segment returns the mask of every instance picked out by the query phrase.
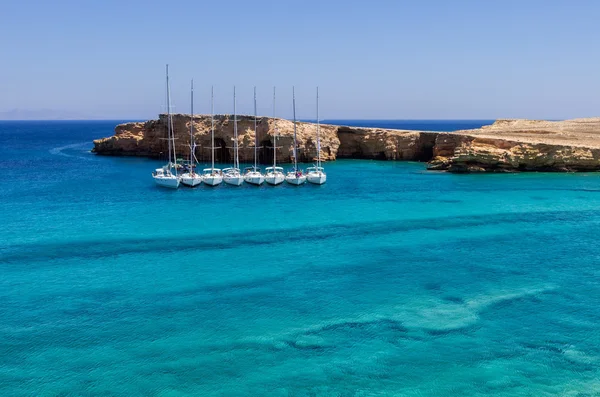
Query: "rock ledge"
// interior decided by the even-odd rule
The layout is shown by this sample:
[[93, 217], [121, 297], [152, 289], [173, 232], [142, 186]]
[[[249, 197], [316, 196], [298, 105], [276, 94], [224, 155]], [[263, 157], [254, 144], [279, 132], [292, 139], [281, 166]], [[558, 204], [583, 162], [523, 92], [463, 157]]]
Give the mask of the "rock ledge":
[[[340, 158], [422, 161], [428, 162], [428, 169], [455, 172], [578, 171], [600, 171], [600, 118], [559, 121], [521, 120], [498, 120], [493, 124], [479, 129], [458, 131], [452, 133], [321, 125], [321, 158], [330, 161]], [[157, 120], [116, 125], [114, 136], [95, 140], [93, 152], [102, 155], [124, 156], [163, 157], [167, 150], [166, 136], [166, 115], [162, 114]], [[260, 117], [258, 121], [259, 161], [264, 164], [272, 162], [273, 135], [276, 123], [279, 134], [277, 158], [279, 163], [293, 162], [293, 123], [289, 120]], [[233, 141], [233, 115], [216, 115], [215, 120], [215, 141], [217, 161], [226, 163], [231, 161]], [[299, 122], [297, 127], [298, 133], [298, 161], [311, 163], [316, 157], [316, 124]], [[254, 145], [253, 116], [238, 116], [238, 140], [240, 148], [240, 161], [247, 162], [253, 161]], [[211, 116], [199, 115], [193, 118], [194, 135], [197, 144], [196, 155], [201, 162], [209, 158]], [[174, 114], [173, 121], [178, 155], [188, 154], [189, 149], [190, 116], [183, 114]]]

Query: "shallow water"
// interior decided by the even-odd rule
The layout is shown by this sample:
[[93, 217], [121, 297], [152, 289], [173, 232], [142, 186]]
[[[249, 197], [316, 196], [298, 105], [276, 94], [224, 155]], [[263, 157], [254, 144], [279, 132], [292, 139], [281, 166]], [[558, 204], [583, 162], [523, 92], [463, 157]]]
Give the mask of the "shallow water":
[[109, 135], [115, 122], [0, 123], [0, 311], [0, 396], [38, 396], [353, 395], [359, 396], [594, 395], [600, 390], [600, 254], [597, 243], [600, 226], [600, 174], [540, 174], [462, 175], [427, 172], [423, 164], [368, 161], [341, 161], [326, 164], [328, 183], [322, 186], [229, 187], [165, 190], [155, 187], [149, 174], [159, 163], [145, 159], [98, 157], [89, 153], [91, 138]]

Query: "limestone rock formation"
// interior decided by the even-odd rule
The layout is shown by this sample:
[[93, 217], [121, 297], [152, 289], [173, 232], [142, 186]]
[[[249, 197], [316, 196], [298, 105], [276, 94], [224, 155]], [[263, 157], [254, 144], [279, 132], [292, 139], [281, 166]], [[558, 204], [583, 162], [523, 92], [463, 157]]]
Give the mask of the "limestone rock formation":
[[[600, 118], [561, 121], [557, 122], [529, 120], [498, 120], [494, 124], [477, 129], [449, 133], [321, 125], [321, 156], [324, 161], [346, 158], [428, 161], [428, 169], [456, 172], [573, 171], [591, 171], [600, 170]], [[122, 124], [115, 127], [115, 136], [94, 140], [94, 152], [103, 155], [166, 157], [167, 143], [164, 139], [166, 135], [166, 115], [160, 115], [159, 120]], [[271, 163], [273, 158], [273, 138], [276, 122], [279, 135], [277, 157], [278, 162], [284, 163], [293, 161], [293, 123], [288, 120], [259, 117], [257, 127], [259, 146], [259, 162], [265, 164]], [[215, 120], [215, 131], [216, 161], [229, 164], [232, 160], [233, 132], [233, 119], [231, 115], [216, 115]], [[312, 162], [316, 156], [316, 124], [299, 122], [297, 126], [298, 146], [298, 161], [303, 162]], [[238, 116], [238, 130], [241, 162], [253, 162], [254, 136], [253, 116]], [[209, 157], [211, 121], [210, 116], [198, 115], [192, 119], [197, 146], [196, 155], [200, 161], [207, 161]], [[189, 115], [175, 114], [173, 120], [178, 156], [184, 157], [189, 152]]]
[[434, 157], [427, 167], [432, 170], [447, 170], [453, 172], [498, 172], [531, 171], [594, 171], [600, 169], [600, 118], [580, 119], [555, 122], [532, 120], [498, 120], [494, 124], [477, 129], [438, 134], [433, 153]]
[[390, 130], [374, 128], [370, 128], [348, 127], [340, 126], [337, 131], [340, 142], [340, 146], [337, 155], [338, 158], [356, 158], [390, 160], [427, 161], [431, 158], [436, 136], [436, 133], [431, 133], [416, 131]]
[[[95, 140], [93, 150], [96, 154], [129, 156], [163, 157], [167, 150], [166, 132], [167, 122], [167, 115], [160, 115], [159, 119], [143, 122], [120, 124], [115, 129], [115, 135], [111, 137]], [[273, 139], [276, 123], [278, 132], [277, 146], [280, 147], [277, 152], [277, 159], [281, 162], [293, 162], [293, 123], [289, 120], [258, 117], [257, 124], [259, 159], [260, 163], [270, 163], [273, 159]], [[218, 115], [214, 117], [215, 125], [216, 161], [226, 163], [232, 161], [234, 132], [233, 115]], [[238, 116], [238, 139], [240, 162], [253, 162], [255, 137], [254, 130], [254, 118], [250, 116]], [[297, 122], [298, 157], [300, 162], [312, 162], [316, 155], [316, 125], [311, 123]], [[199, 160], [206, 160], [210, 157], [211, 137], [211, 117], [204, 115], [198, 115], [193, 118], [193, 127], [196, 145], [196, 155]], [[190, 115], [176, 114], [173, 117], [173, 125], [176, 141], [176, 150], [178, 157], [188, 155], [190, 139], [189, 133], [190, 125]], [[321, 156], [323, 160], [335, 160], [339, 145], [336, 126], [321, 125]]]

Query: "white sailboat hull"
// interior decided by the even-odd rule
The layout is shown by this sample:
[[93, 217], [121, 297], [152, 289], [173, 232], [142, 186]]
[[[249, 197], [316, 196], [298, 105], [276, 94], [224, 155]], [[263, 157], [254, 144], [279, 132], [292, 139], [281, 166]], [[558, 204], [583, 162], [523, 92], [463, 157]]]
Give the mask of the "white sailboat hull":
[[281, 173], [269, 173], [265, 175], [265, 182], [271, 185], [278, 185], [284, 182], [285, 178], [285, 176]]
[[173, 175], [169, 176], [153, 176], [153, 178], [155, 182], [158, 186], [177, 189], [178, 188], [180, 183], [180, 179], [176, 176]]
[[203, 180], [202, 176], [198, 174], [193, 174], [185, 173], [181, 175], [181, 184], [182, 184], [189, 187], [195, 187], [201, 184]]
[[244, 175], [244, 181], [250, 184], [257, 185], [261, 185], [264, 181], [265, 179], [263, 175], [259, 172], [249, 172]]
[[230, 185], [239, 186], [243, 184], [244, 180], [242, 176], [240, 175], [236, 176], [226, 176], [224, 177], [224, 181], [225, 183]]
[[309, 172], [307, 175], [307, 180], [309, 183], [321, 185], [325, 183], [327, 179], [327, 177], [325, 173], [321, 172]]
[[204, 175], [203, 180], [204, 183], [210, 186], [216, 186], [222, 183], [223, 181], [223, 176], [219, 175]]
[[306, 182], [306, 175], [303, 175], [297, 176], [294, 174], [287, 174], [285, 178], [286, 182], [296, 186], [301, 185]]

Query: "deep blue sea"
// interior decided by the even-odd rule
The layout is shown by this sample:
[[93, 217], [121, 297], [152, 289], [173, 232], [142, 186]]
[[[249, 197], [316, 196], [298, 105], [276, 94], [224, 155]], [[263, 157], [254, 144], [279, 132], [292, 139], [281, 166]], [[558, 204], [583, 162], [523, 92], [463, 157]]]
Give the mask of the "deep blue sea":
[[[116, 122], [0, 122], [0, 396], [436, 396], [599, 396], [600, 387], [600, 173], [461, 175], [427, 171], [422, 163], [345, 160], [325, 164], [329, 180], [324, 186], [229, 187], [165, 190], [155, 186], [149, 173], [161, 163], [148, 159], [99, 157], [90, 153], [92, 139], [111, 135]], [[406, 128], [452, 130], [488, 123], [480, 121], [335, 121], [341, 123]]]

